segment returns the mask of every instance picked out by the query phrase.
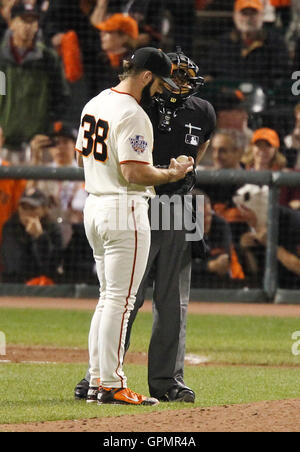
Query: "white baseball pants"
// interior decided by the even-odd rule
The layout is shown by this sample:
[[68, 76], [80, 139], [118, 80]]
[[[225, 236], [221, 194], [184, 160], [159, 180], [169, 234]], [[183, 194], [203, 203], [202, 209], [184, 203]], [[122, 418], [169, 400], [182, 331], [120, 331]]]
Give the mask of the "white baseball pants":
[[91, 377], [90, 386], [99, 386], [99, 379], [103, 387], [127, 388], [127, 380], [123, 370], [124, 347], [129, 315], [134, 306], [136, 294], [145, 271], [150, 247], [150, 227], [148, 217], [148, 201], [141, 196], [127, 195], [107, 195], [99, 196], [89, 195], [84, 208], [84, 222], [87, 238], [93, 250], [100, 287], [100, 297], [91, 324], [89, 335], [89, 348], [90, 370]]

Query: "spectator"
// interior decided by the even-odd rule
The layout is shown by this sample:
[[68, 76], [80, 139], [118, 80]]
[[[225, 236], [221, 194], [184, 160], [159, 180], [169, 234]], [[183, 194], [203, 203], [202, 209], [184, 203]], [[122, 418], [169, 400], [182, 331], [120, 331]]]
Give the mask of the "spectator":
[[262, 0], [264, 5], [264, 25], [266, 28], [270, 28], [276, 26], [276, 11], [274, 7], [271, 3], [271, 0]]
[[0, 40], [1, 40], [8, 26], [8, 25], [10, 18], [10, 11], [12, 7], [15, 2], [15, 0], [0, 0]]
[[18, 152], [20, 163], [24, 157], [21, 151], [23, 143], [27, 143], [37, 133], [45, 133], [49, 126], [50, 119], [59, 119], [67, 100], [67, 92], [59, 61], [53, 51], [47, 48], [37, 35], [39, 27], [39, 11], [34, 7], [20, 4], [12, 8], [10, 26], [3, 39], [0, 50], [0, 68], [6, 75], [7, 85], [6, 96], [0, 96], [0, 122], [6, 138], [6, 146]]
[[118, 75], [122, 70], [123, 60], [131, 56], [137, 44], [138, 34], [138, 24], [132, 17], [117, 13], [111, 16], [104, 21], [98, 24], [96, 28], [100, 30], [100, 34], [102, 51], [95, 62], [95, 65], [93, 73], [94, 78], [95, 94], [114, 85], [114, 82], [118, 83]]
[[268, 170], [279, 171], [286, 167], [286, 159], [280, 151], [280, 140], [276, 131], [268, 128], [262, 128], [256, 130], [252, 136], [250, 149], [247, 154], [243, 157], [242, 161], [245, 165], [247, 169], [252, 169], [260, 171]]
[[294, 116], [295, 120], [294, 127], [292, 131], [289, 135], [284, 138], [284, 144], [286, 149], [286, 153], [289, 163], [289, 167], [296, 170], [300, 170], [300, 103], [294, 107]]
[[[209, 185], [205, 186], [199, 183], [199, 187], [207, 193], [211, 201], [213, 208], [217, 215], [223, 218], [230, 224], [231, 232], [234, 244], [238, 250], [240, 236], [247, 228], [245, 221], [240, 212], [233, 202], [233, 197], [235, 193], [240, 187], [240, 185], [225, 185], [221, 184], [215, 185]], [[230, 130], [217, 130], [214, 135], [211, 141], [211, 150], [214, 164], [213, 169], [219, 170], [222, 169], [242, 170], [243, 166], [241, 162], [246, 142], [245, 137], [240, 131]]]
[[[278, 272], [278, 276], [279, 288], [294, 289], [300, 289], [300, 283], [300, 212], [294, 211], [286, 207], [279, 206], [279, 237], [277, 250]], [[252, 277], [252, 283], [261, 285], [263, 281], [264, 270], [265, 266], [265, 249], [267, 241], [267, 231], [266, 224], [260, 228], [256, 228], [256, 224], [258, 219], [256, 213], [249, 208], [247, 214], [250, 231], [245, 233], [241, 238], [241, 249], [243, 250], [245, 258], [245, 271], [248, 277]]]
[[295, 70], [299, 70], [299, 66], [297, 64], [300, 60], [295, 60], [296, 54], [296, 49], [299, 45], [298, 43], [300, 39], [300, 4], [298, 0], [291, 0], [291, 20], [288, 28], [286, 34], [285, 38], [288, 46], [291, 58], [294, 62]]
[[[77, 135], [77, 131], [65, 123], [58, 122], [53, 124], [53, 129], [49, 136], [42, 135], [38, 135], [33, 138], [30, 144], [32, 157], [31, 162], [34, 166], [43, 165], [49, 166], [54, 168], [71, 167], [77, 168], [74, 149]], [[82, 210], [87, 195], [84, 190], [82, 182], [68, 181], [29, 181], [28, 186], [34, 186], [44, 192], [48, 197], [52, 206], [51, 217], [60, 223], [63, 220], [77, 217], [81, 222], [83, 218]], [[77, 203], [78, 209], [77, 213], [72, 211], [71, 207], [73, 199], [75, 198], [78, 193]], [[78, 198], [82, 197], [82, 203], [78, 207]], [[64, 241], [65, 245], [69, 241], [65, 239]]]
[[162, 38], [162, 28], [163, 4], [162, 0], [96, 0], [96, 5], [90, 17], [92, 25], [97, 26], [99, 23], [104, 21], [110, 16], [117, 13], [121, 13], [132, 17], [137, 21], [139, 26], [138, 47], [151, 46], [157, 47], [160, 45]]
[[50, 4], [45, 19], [45, 35], [55, 48], [59, 48], [64, 34], [72, 29], [77, 33], [83, 54], [84, 61], [87, 70], [92, 70], [93, 64], [93, 58], [94, 54], [97, 49], [97, 34], [90, 23], [89, 17], [93, 10], [93, 2], [76, 0], [58, 0], [50, 2]]
[[[255, 131], [252, 138], [250, 148], [241, 161], [245, 164], [246, 169], [262, 171], [289, 171], [287, 167], [287, 159], [280, 151], [280, 140], [276, 131], [268, 128], [262, 128]], [[280, 194], [279, 203], [284, 206], [290, 206], [298, 209], [299, 189], [291, 187], [281, 187]]]
[[[199, 45], [197, 49], [199, 53], [199, 61], [202, 60], [206, 61], [207, 52], [218, 37], [230, 31], [232, 27], [232, 20], [231, 13], [233, 8], [234, 0], [196, 0], [195, 4], [196, 9], [200, 12], [196, 21], [197, 27], [195, 31], [199, 40]], [[202, 14], [202, 10], [205, 9]]]
[[48, 209], [48, 204], [47, 197], [39, 190], [30, 188], [26, 190], [20, 199], [17, 212], [6, 222], [3, 228], [2, 256], [3, 260], [3, 282], [27, 283], [34, 278], [49, 278], [48, 283], [56, 282], [59, 278], [59, 266], [61, 265], [62, 251], [62, 243], [60, 231], [57, 225], [49, 220], [47, 215]]
[[71, 95], [71, 101], [68, 109], [65, 109], [65, 114], [63, 118], [73, 122], [77, 126], [77, 121], [83, 106], [89, 98], [95, 95], [94, 86], [92, 86], [93, 78], [91, 80], [89, 75], [93, 74], [95, 62], [95, 56], [99, 51], [99, 43], [98, 34], [90, 22], [90, 14], [92, 13], [96, 0], [56, 0], [50, 2], [49, 8], [45, 15], [43, 25], [43, 29], [46, 41], [50, 45], [52, 45], [60, 56]]
[[[26, 181], [24, 180], [0, 179], [0, 213], [1, 211], [0, 220], [0, 245], [2, 238], [2, 229], [4, 224], [12, 215], [17, 209], [19, 199], [22, 194], [24, 190], [26, 185]], [[10, 164], [1, 158], [1, 154], [4, 141], [4, 137], [2, 128], [0, 126], [0, 166], [7, 166]]]
[[166, 7], [170, 12], [173, 24], [173, 27], [171, 35], [173, 43], [172, 47], [180, 46], [184, 52], [192, 57], [194, 53], [193, 43], [195, 38], [196, 12], [196, 6], [194, 0], [184, 0], [184, 7], [182, 0], [167, 0], [165, 4]]
[[48, 8], [50, 0], [0, 0], [0, 39], [1, 41], [6, 30], [11, 19], [11, 10], [14, 5], [22, 3], [25, 4], [29, 4], [33, 6], [37, 6], [40, 11], [42, 16]]
[[299, 36], [296, 42], [295, 54], [294, 58], [294, 62], [293, 67], [295, 71], [299, 71], [300, 63], [300, 36]]
[[234, 169], [239, 170], [244, 168], [241, 164], [241, 160], [244, 152], [245, 146], [247, 142], [245, 136], [240, 132], [234, 129], [218, 129], [215, 133], [212, 140], [211, 145], [214, 165], [214, 169]]
[[[93, 272], [94, 265], [94, 261], [91, 249], [87, 241], [83, 225], [83, 209], [87, 195], [82, 182], [63, 180], [65, 181], [29, 181], [30, 187], [34, 186], [45, 193], [49, 198], [51, 208], [49, 212], [49, 216], [52, 221], [56, 223], [61, 231], [63, 252], [63, 272], [61, 277], [61, 281], [70, 283], [75, 282], [83, 282], [88, 283], [97, 281]], [[71, 167], [78, 168], [75, 160], [74, 149], [77, 135], [77, 131], [65, 123], [55, 123], [53, 132], [48, 136], [37, 135], [31, 142], [32, 164], [37, 165], [46, 165], [54, 168]]]
[[[245, 95], [238, 89], [233, 89], [223, 86], [214, 94], [212, 99], [209, 99], [214, 106], [217, 116], [217, 126], [218, 130], [226, 131], [235, 130], [243, 137], [243, 143], [242, 147], [246, 148], [251, 139], [253, 132], [249, 127], [249, 103], [246, 99]], [[200, 163], [204, 166], [214, 166], [217, 161], [213, 159], [212, 148], [211, 146]]]
[[208, 59], [207, 68], [207, 74], [212, 78], [216, 78], [226, 80], [236, 80], [252, 82], [264, 87], [274, 88], [274, 86], [279, 86], [281, 82], [289, 77], [289, 58], [287, 49], [283, 38], [278, 34], [272, 30], [265, 30], [263, 27], [263, 4], [261, 0], [236, 0], [234, 8], [234, 21], [235, 27], [231, 33], [226, 34], [220, 38], [212, 48]]
[[231, 11], [233, 6], [234, 0], [196, 0], [196, 9], [199, 10], [203, 9], [215, 11]]
[[217, 114], [217, 123], [218, 129], [226, 130], [227, 129], [233, 129], [238, 131], [245, 135], [245, 138], [250, 141], [253, 131], [249, 128], [248, 123], [249, 119], [248, 106], [247, 102], [246, 97], [243, 92], [238, 89], [231, 89], [224, 87], [219, 94], [216, 99], [215, 107]]
[[277, 17], [278, 17], [280, 21], [280, 25], [282, 28], [285, 32], [290, 23], [291, 15], [291, 0], [270, 0], [270, 4], [275, 8]]
[[[213, 211], [210, 200], [207, 195], [204, 195], [204, 237], [207, 249], [207, 258], [203, 259], [202, 249], [199, 250], [199, 242], [192, 242], [192, 286], [195, 287], [232, 287], [236, 281], [244, 279], [244, 272], [239, 262], [233, 245], [230, 228], [229, 224], [224, 219], [220, 217]], [[203, 195], [203, 193], [197, 189], [193, 189], [193, 195]]]
[[[29, 181], [28, 188], [33, 186], [44, 192], [49, 198], [52, 208], [49, 214], [51, 218], [61, 224], [63, 231], [63, 241], [65, 247], [69, 241], [71, 234], [69, 223], [83, 222], [83, 214], [82, 212], [85, 200], [87, 196], [82, 182], [72, 181], [42, 181]], [[31, 163], [34, 165], [46, 165], [55, 168], [65, 168], [72, 167], [77, 168], [74, 149], [77, 135], [77, 131], [65, 123], [58, 122], [54, 124], [53, 129], [50, 136], [38, 135], [33, 138], [30, 144], [32, 157]], [[73, 201], [77, 209], [72, 209]]]
[[[297, 104], [294, 109], [294, 114], [295, 120], [294, 127], [291, 133], [284, 138], [285, 151], [285, 155], [287, 159], [287, 166], [290, 171], [300, 172], [300, 104]], [[299, 210], [300, 208], [300, 187], [293, 187], [285, 186], [281, 187], [280, 196], [280, 204], [282, 205], [291, 207], [292, 209]]]

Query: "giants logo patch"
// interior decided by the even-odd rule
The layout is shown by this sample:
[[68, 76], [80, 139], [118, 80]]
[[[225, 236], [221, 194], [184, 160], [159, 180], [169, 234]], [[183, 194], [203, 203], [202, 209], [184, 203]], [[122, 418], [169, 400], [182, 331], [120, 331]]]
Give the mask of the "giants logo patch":
[[130, 138], [130, 143], [134, 151], [138, 153], [139, 155], [145, 152], [146, 149], [148, 145], [149, 144], [145, 141], [143, 136], [136, 135], [134, 138]]

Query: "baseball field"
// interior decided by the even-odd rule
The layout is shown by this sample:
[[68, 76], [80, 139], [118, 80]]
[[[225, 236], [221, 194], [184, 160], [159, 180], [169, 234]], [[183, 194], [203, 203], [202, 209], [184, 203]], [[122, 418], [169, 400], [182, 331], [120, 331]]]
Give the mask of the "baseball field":
[[[199, 303], [190, 303], [188, 320], [185, 381], [196, 393], [196, 404], [162, 403], [155, 407], [109, 406], [91, 406], [74, 400], [73, 391], [76, 383], [84, 377], [88, 361], [87, 340], [89, 326], [96, 300], [47, 299], [2, 297], [0, 301], [0, 331], [6, 342], [6, 348], [2, 342], [0, 361], [0, 432], [57, 432], [156, 432], [249, 431], [300, 431], [300, 341], [300, 306]], [[151, 328], [151, 303], [147, 302], [139, 314], [134, 326], [131, 346], [125, 360], [125, 367], [130, 387], [134, 390], [147, 394], [147, 349]]]

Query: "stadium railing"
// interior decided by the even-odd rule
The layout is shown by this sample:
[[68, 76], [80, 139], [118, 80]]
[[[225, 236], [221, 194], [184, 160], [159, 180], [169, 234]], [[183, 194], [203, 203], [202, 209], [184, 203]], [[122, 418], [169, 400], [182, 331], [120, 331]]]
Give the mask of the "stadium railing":
[[[221, 289], [191, 289], [191, 301], [240, 302], [250, 302], [257, 303], [262, 302], [296, 304], [300, 304], [300, 290], [285, 290], [278, 288], [277, 277], [277, 261], [276, 257], [278, 241], [279, 213], [279, 189], [284, 186], [293, 187], [300, 187], [300, 174], [291, 172], [254, 171], [234, 170], [202, 170], [196, 172], [196, 184], [215, 185], [252, 184], [262, 186], [266, 184], [269, 188], [268, 220], [267, 224], [268, 234], [266, 250], [263, 288]], [[88, 286], [84, 284], [72, 285], [61, 285], [46, 287], [31, 287], [20, 284], [2, 284], [0, 286], [0, 295], [60, 297], [91, 298], [98, 297], [98, 287]], [[83, 170], [79, 168], [61, 168], [12, 166], [1, 166], [0, 171], [0, 179], [54, 180], [84, 181], [84, 176]], [[150, 288], [147, 292], [147, 297], [152, 297]]]

